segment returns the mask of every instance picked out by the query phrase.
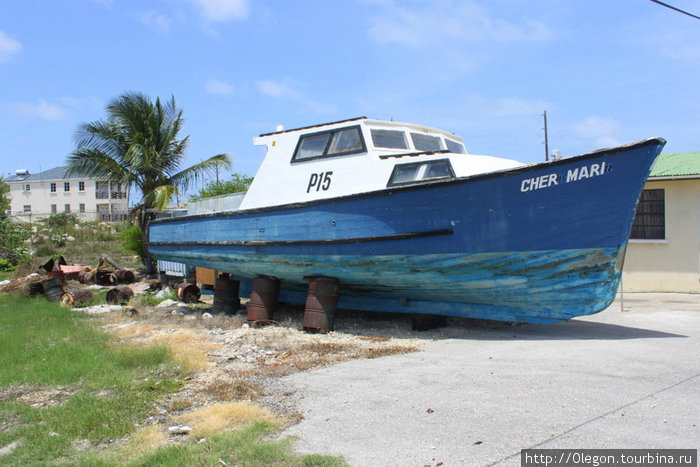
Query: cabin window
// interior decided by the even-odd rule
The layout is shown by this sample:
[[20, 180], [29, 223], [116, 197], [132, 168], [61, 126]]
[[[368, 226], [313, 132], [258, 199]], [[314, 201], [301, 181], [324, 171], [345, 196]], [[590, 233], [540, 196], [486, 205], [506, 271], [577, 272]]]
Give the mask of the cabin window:
[[379, 148], [408, 149], [408, 146], [405, 134], [403, 131], [392, 130], [372, 129], [371, 132], [372, 141], [374, 146]]
[[447, 147], [447, 150], [452, 153], [462, 154], [466, 153], [465, 149], [462, 143], [461, 143], [445, 138], [445, 142]]
[[365, 143], [358, 125], [354, 127], [344, 128], [301, 136], [293, 157], [292, 162], [301, 161], [324, 157], [332, 157], [357, 153], [366, 151]]
[[411, 133], [411, 138], [414, 146], [416, 150], [428, 152], [443, 150], [440, 137], [423, 134], [415, 133]]
[[631, 239], [644, 240], [661, 240], [665, 239], [665, 189], [644, 189], [638, 204], [630, 236]]
[[413, 183], [421, 181], [426, 181], [447, 178], [453, 178], [455, 175], [450, 163], [447, 159], [440, 160], [405, 164], [400, 164], [395, 166], [387, 186], [395, 186]]

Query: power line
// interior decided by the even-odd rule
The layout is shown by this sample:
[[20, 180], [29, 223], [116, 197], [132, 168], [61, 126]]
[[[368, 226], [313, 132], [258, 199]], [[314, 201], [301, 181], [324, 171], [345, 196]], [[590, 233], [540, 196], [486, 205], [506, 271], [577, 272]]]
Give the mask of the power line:
[[696, 19], [700, 20], [700, 16], [698, 16], [678, 8], [658, 0], [649, 0], [651, 1], [658, 4], [686, 15]]

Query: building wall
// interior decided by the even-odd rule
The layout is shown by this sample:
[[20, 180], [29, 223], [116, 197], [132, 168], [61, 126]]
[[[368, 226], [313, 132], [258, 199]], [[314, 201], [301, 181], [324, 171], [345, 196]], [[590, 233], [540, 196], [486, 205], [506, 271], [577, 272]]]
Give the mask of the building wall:
[[[84, 220], [98, 220], [113, 221], [126, 220], [128, 213], [128, 199], [125, 188], [120, 191], [115, 184], [110, 185], [105, 182], [98, 182], [93, 179], [77, 178], [69, 179], [7, 181], [10, 188], [9, 196], [11, 200], [10, 207], [10, 217], [16, 220], [25, 221], [33, 221], [48, 217], [54, 213], [62, 213], [68, 211], [77, 215]], [[50, 190], [52, 182], [56, 187], [55, 193]], [[69, 183], [69, 191], [65, 191], [64, 183]], [[80, 190], [80, 182], [84, 182], [84, 190]], [[84, 205], [84, 212], [80, 212], [81, 204]], [[24, 206], [30, 206], [29, 211], [25, 210]], [[25, 190], [25, 185], [29, 185], [29, 190]], [[98, 183], [103, 184], [98, 187]]]
[[667, 292], [700, 293], [700, 180], [694, 179], [680, 180], [648, 181], [645, 188], [650, 189], [663, 188], [665, 192], [666, 239], [655, 241], [629, 240], [623, 272], [623, 290], [631, 292]]

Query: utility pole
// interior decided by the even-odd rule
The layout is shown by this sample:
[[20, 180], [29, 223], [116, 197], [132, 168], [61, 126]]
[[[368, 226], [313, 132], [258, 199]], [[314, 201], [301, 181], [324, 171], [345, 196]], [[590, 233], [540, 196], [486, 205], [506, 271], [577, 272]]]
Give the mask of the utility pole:
[[547, 119], [547, 114], [546, 109], [543, 113], [544, 125], [543, 129], [544, 131], [544, 135], [545, 155], [545, 161], [549, 160], [548, 140]]

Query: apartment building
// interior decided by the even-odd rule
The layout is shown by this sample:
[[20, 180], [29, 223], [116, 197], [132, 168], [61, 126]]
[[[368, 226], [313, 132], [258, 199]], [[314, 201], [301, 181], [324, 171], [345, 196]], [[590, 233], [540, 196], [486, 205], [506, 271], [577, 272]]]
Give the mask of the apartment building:
[[76, 175], [66, 176], [66, 167], [57, 167], [34, 175], [25, 170], [18, 170], [5, 180], [10, 187], [9, 196], [11, 201], [9, 214], [12, 219], [29, 222], [48, 217], [53, 214], [68, 212], [76, 214], [85, 221], [97, 221], [114, 222], [128, 220], [128, 187], [123, 184], [103, 181], [91, 177]]

